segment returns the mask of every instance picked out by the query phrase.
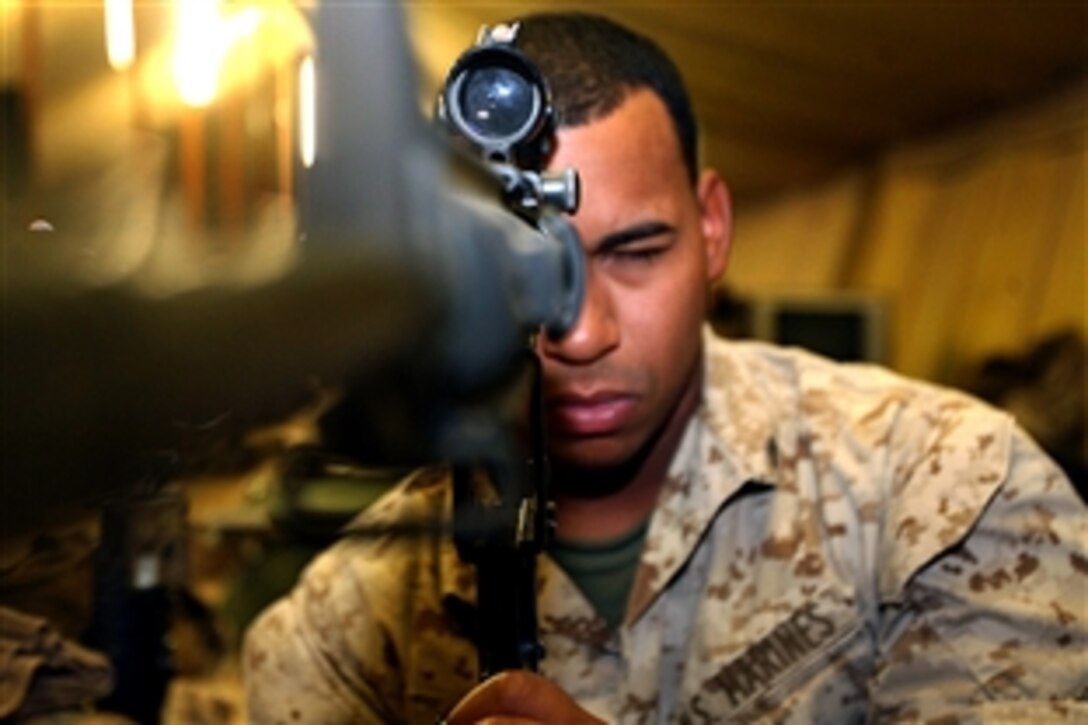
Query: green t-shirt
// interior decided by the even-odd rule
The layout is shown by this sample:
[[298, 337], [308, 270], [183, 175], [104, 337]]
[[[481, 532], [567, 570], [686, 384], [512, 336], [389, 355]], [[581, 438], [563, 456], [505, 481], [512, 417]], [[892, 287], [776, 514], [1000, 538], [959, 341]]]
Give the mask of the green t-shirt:
[[580, 589], [597, 612], [612, 629], [616, 629], [623, 620], [629, 595], [648, 525], [648, 520], [626, 533], [608, 541], [591, 543], [559, 539], [554, 542], [551, 552], [554, 559]]

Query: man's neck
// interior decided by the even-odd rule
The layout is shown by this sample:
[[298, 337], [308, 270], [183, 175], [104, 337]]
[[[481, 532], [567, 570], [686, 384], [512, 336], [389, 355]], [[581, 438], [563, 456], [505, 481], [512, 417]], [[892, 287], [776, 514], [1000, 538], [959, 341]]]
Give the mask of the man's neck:
[[613, 476], [619, 478], [603, 495], [579, 496], [573, 493], [581, 488], [575, 481], [564, 481], [564, 489], [556, 492], [558, 536], [565, 539], [589, 542], [612, 539], [630, 531], [647, 519], [656, 505], [670, 466], [690, 418], [697, 408], [701, 394], [702, 372], [700, 365], [691, 376], [680, 398], [660, 432], [632, 465], [597, 471], [556, 469], [559, 475], [575, 477], [584, 476], [588, 479]]

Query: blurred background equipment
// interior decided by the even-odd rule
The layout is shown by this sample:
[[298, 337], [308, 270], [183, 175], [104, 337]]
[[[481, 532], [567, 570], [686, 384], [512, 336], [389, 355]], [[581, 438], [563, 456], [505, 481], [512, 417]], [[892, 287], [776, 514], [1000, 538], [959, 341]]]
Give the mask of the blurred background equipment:
[[888, 344], [889, 320], [886, 300], [878, 295], [842, 292], [804, 293], [781, 291], [767, 291], [742, 297], [721, 286], [716, 291], [710, 315], [710, 322], [726, 337], [758, 339], [788, 346], [798, 346], [839, 361], [885, 364], [889, 363]]
[[170, 680], [180, 670], [172, 639], [186, 595], [186, 503], [177, 483], [142, 492], [131, 492], [104, 506], [102, 521], [102, 539], [96, 552], [95, 577], [94, 621], [86, 639], [94, 648], [107, 656], [114, 673], [114, 688], [99, 702], [102, 708], [125, 715], [140, 723], [158, 721]]

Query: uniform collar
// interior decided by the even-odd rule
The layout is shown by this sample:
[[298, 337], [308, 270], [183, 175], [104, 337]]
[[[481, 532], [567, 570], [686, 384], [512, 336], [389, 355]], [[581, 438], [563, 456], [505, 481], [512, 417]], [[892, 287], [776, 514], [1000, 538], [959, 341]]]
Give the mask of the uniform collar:
[[629, 601], [626, 621], [629, 625], [646, 610], [690, 557], [709, 526], [725, 503], [751, 488], [764, 488], [775, 485], [775, 426], [777, 402], [769, 389], [765, 374], [749, 365], [706, 327], [703, 333], [703, 380], [700, 404], [689, 423], [674, 458], [652, 519]]
[[[704, 330], [704, 365], [703, 392], [698, 418], [706, 432], [705, 449], [707, 466], [702, 468], [712, 480], [711, 485], [723, 501], [734, 492], [739, 483], [754, 481], [774, 485], [777, 456], [775, 438], [784, 413], [780, 383], [765, 365], [752, 365], [752, 357], [738, 354], [736, 347], [716, 336], [707, 326]], [[723, 467], [714, 466], [720, 456], [725, 463]]]
[[[703, 332], [703, 368], [701, 400], [681, 439], [651, 521], [628, 606], [626, 623], [633, 622], [645, 611], [691, 555], [724, 503], [751, 489], [775, 486], [775, 421], [779, 419], [780, 397], [773, 395], [774, 383], [765, 369], [758, 369], [706, 327]], [[452, 545], [442, 549], [443, 593], [475, 602], [475, 569], [460, 561]], [[550, 561], [542, 564], [538, 574], [540, 590], [559, 572]], [[446, 512], [452, 510], [451, 500], [446, 500]]]

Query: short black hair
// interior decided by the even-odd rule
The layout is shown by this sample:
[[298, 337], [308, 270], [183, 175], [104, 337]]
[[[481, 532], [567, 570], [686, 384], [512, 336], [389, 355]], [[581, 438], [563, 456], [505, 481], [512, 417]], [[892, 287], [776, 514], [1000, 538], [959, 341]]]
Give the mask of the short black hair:
[[698, 172], [696, 123], [692, 107], [683, 79], [674, 63], [656, 43], [606, 17], [580, 12], [544, 13], [529, 14], [518, 19], [517, 45], [538, 67], [549, 85], [558, 127], [572, 127], [592, 122], [610, 114], [634, 91], [647, 88], [662, 100], [672, 120], [689, 177], [694, 182]]

